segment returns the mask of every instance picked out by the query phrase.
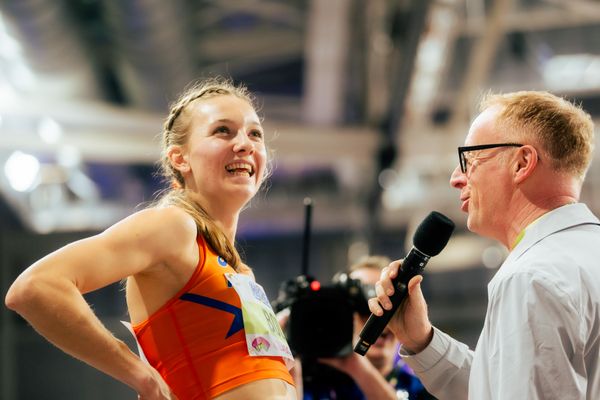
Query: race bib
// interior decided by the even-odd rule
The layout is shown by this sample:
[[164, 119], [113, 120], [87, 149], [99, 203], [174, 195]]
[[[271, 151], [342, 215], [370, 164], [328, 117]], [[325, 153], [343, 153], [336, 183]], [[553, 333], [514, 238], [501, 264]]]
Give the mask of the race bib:
[[242, 274], [226, 274], [226, 277], [238, 294], [240, 299], [246, 337], [248, 352], [251, 356], [279, 356], [284, 358], [286, 365], [289, 370], [293, 365], [293, 357], [284, 334], [272, 309], [263, 288], [249, 277]]

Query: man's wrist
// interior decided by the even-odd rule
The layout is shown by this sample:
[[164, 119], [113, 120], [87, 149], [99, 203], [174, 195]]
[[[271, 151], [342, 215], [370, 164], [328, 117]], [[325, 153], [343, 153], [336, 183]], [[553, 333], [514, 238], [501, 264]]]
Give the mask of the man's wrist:
[[433, 326], [430, 325], [429, 331], [427, 335], [425, 340], [417, 342], [412, 342], [402, 343], [401, 346], [405, 353], [412, 355], [417, 354], [421, 352], [428, 347], [433, 339], [434, 331]]

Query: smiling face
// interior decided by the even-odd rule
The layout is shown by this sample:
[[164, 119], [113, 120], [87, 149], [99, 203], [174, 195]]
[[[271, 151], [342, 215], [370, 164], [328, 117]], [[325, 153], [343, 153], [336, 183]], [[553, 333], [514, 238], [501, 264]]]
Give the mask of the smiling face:
[[253, 107], [245, 100], [233, 95], [219, 95], [204, 99], [198, 99], [189, 106], [190, 121], [187, 142], [182, 146], [175, 146], [172, 152], [175, 168], [179, 170], [185, 182], [185, 187], [197, 194], [209, 209], [218, 207], [222, 208], [230, 206], [239, 210], [255, 195], [264, 179], [267, 157], [262, 125]]

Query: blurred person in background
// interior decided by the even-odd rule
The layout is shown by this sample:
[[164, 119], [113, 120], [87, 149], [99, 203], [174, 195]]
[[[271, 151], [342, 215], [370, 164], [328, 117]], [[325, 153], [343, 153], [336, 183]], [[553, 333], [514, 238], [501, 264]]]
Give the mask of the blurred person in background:
[[[579, 107], [550, 93], [530, 91], [488, 96], [482, 103], [481, 112], [472, 124], [463, 147], [458, 147], [459, 165], [452, 174], [449, 184], [460, 191], [461, 210], [468, 214], [467, 228], [479, 235], [496, 239], [511, 252], [488, 285], [488, 306], [482, 332], [474, 351], [431, 325], [427, 315], [427, 306], [420, 288], [421, 277], [415, 277], [409, 284], [409, 296], [387, 326], [403, 344], [400, 354], [419, 376], [429, 391], [441, 399], [501, 400], [510, 399], [600, 399], [600, 222], [585, 204], [579, 202], [583, 181], [592, 159], [594, 140], [594, 127], [590, 116]], [[370, 309], [377, 315], [392, 306], [388, 296], [394, 291], [390, 278], [397, 276], [400, 260], [384, 270], [376, 287], [377, 297], [369, 300]]]
[[[435, 399], [428, 394], [419, 380], [408, 366], [396, 355], [399, 343], [387, 328], [371, 347], [365, 358], [353, 352], [344, 357], [326, 358], [319, 358], [319, 362], [339, 370], [350, 377], [352, 381], [340, 379], [338, 385], [323, 380], [313, 385], [304, 384], [304, 400], [323, 399], [372, 400], [394, 399], [399, 400], [422, 400]], [[350, 266], [348, 273], [348, 277], [360, 281], [366, 299], [368, 295], [374, 293], [373, 287], [379, 278], [382, 269], [390, 264], [391, 260], [384, 256], [367, 256]], [[354, 315], [354, 336], [356, 337], [366, 322], [370, 313], [365, 303]]]
[[[154, 205], [130, 216], [97, 235], [70, 244], [37, 261], [17, 278], [6, 295], [6, 305], [20, 314], [44, 337], [64, 351], [133, 388], [141, 399], [296, 399], [294, 383], [286, 365], [292, 365], [291, 353], [262, 288], [254, 282], [252, 270], [243, 263], [234, 245], [239, 214], [257, 192], [268, 175], [268, 158], [264, 132], [251, 95], [244, 86], [235, 86], [228, 80], [216, 78], [199, 83], [187, 91], [173, 104], [162, 133], [162, 171], [171, 186]], [[126, 298], [133, 331], [147, 361], [143, 361], [103, 326], [82, 295], [126, 278]]]

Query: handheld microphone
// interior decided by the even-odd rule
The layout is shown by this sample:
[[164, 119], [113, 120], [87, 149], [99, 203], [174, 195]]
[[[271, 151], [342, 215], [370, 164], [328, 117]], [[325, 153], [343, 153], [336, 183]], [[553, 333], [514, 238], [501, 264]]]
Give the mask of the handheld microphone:
[[372, 344], [377, 340], [408, 293], [408, 282], [415, 276], [421, 273], [430, 258], [439, 254], [447, 244], [454, 229], [455, 225], [449, 218], [438, 212], [432, 211], [419, 225], [413, 237], [413, 247], [404, 259], [396, 277], [392, 281], [394, 288], [394, 293], [390, 298], [393, 309], [385, 310], [382, 316], [370, 315], [359, 335], [359, 340], [354, 348], [355, 352], [364, 356]]

